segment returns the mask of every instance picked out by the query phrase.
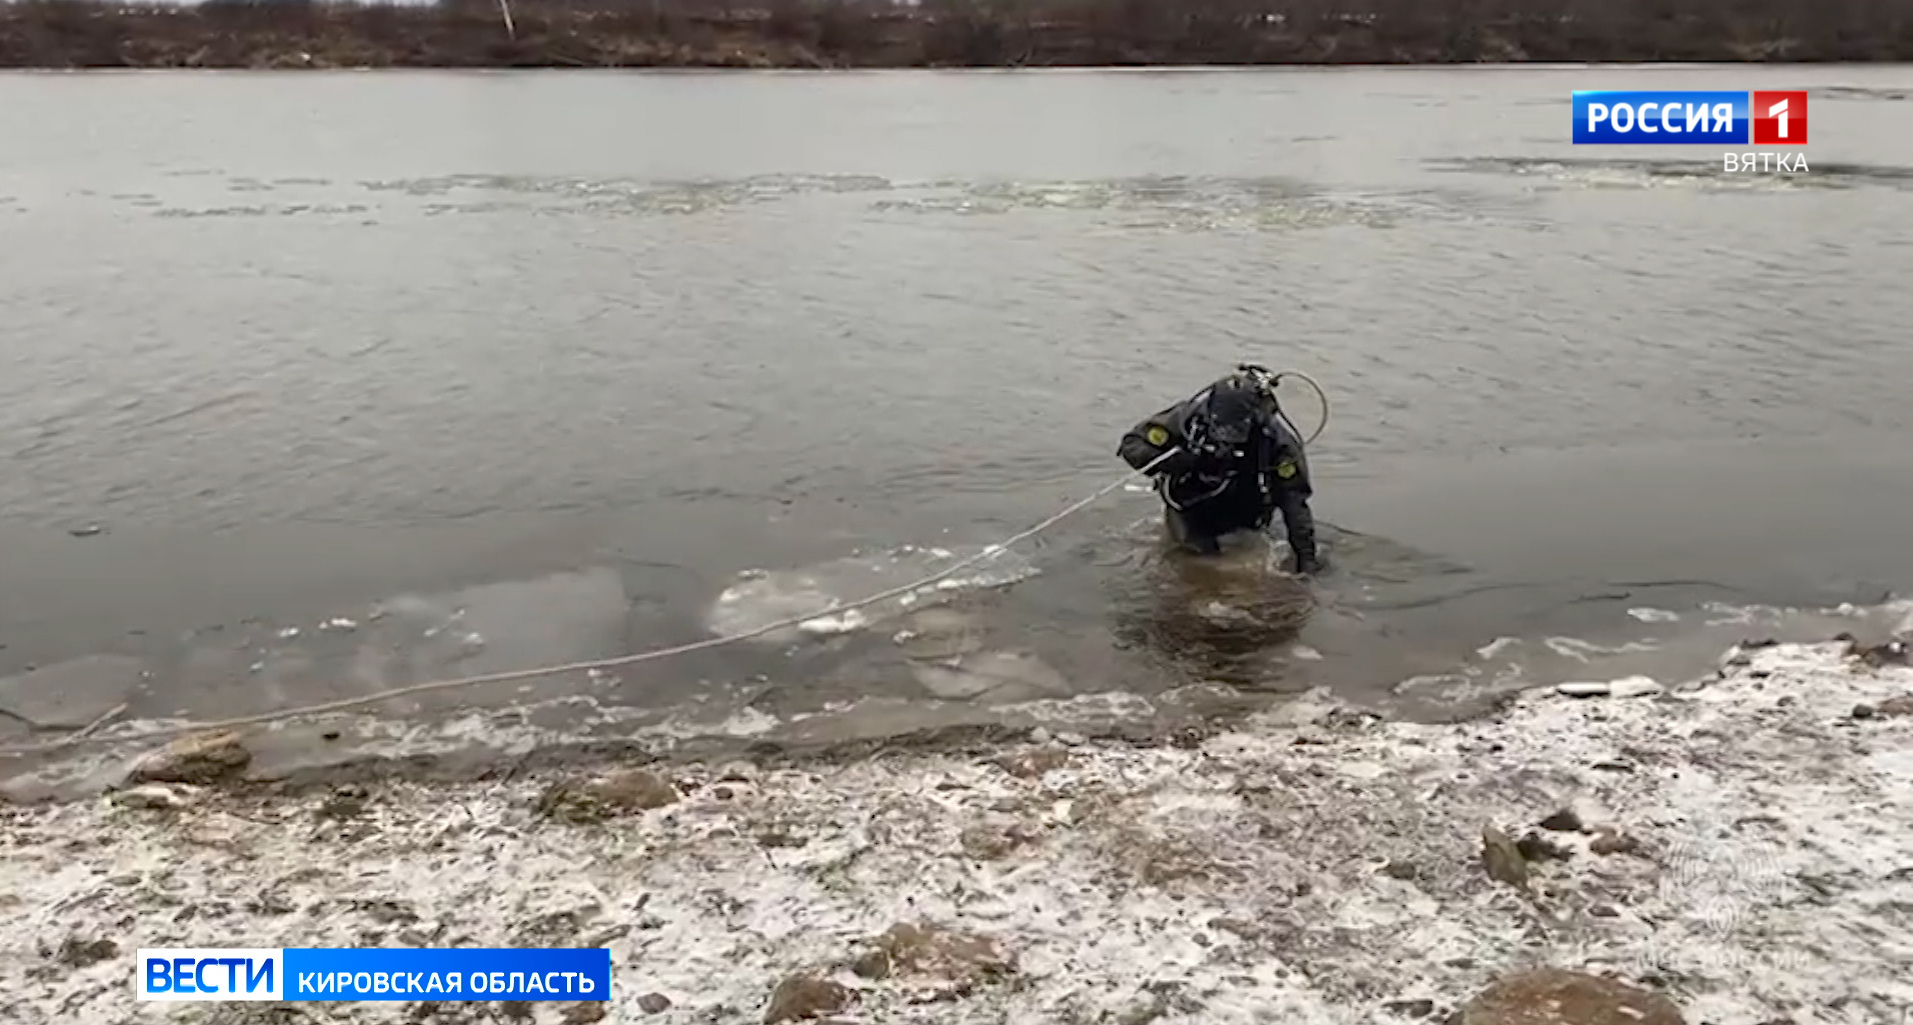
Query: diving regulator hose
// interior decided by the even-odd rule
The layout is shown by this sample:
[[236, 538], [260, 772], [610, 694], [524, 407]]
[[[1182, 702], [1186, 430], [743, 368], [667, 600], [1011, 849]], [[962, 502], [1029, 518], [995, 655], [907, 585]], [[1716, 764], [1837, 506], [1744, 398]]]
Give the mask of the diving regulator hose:
[[[1305, 383], [1316, 393], [1322, 404], [1322, 415], [1313, 432], [1302, 439], [1304, 447], [1310, 445], [1326, 431], [1330, 417], [1330, 401], [1326, 392], [1315, 379], [1304, 373], [1297, 371], [1285, 371], [1274, 376], [1272, 387], [1277, 387], [1284, 378], [1293, 377]], [[1302, 438], [1302, 433], [1278, 404], [1278, 414], [1296, 434], [1298, 438]]]
[[[1275, 407], [1275, 414], [1301, 441], [1304, 448], [1312, 444], [1326, 430], [1330, 417], [1330, 401], [1326, 392], [1314, 378], [1300, 371], [1290, 370], [1275, 373], [1258, 364], [1244, 363], [1238, 365], [1237, 371], [1247, 376], [1268, 394]], [[1287, 378], [1294, 378], [1307, 384], [1320, 400], [1322, 405], [1322, 416], [1314, 431], [1305, 437], [1289, 416], [1276, 396], [1282, 381]]]

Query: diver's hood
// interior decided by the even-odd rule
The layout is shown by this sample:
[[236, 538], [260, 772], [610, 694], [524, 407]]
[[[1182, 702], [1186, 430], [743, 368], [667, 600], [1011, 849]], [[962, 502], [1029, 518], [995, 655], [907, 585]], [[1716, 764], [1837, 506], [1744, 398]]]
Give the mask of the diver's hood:
[[1245, 444], [1255, 428], [1261, 408], [1261, 395], [1251, 386], [1232, 381], [1216, 384], [1204, 404], [1203, 413], [1210, 437], [1220, 444], [1235, 446]]

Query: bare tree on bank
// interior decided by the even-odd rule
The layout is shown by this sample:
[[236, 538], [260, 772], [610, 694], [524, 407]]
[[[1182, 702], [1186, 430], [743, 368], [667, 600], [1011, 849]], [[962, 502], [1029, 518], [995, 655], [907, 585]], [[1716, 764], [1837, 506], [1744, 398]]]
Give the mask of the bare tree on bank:
[[929, 0], [907, 5], [878, 0], [446, 0], [427, 6], [337, 4], [302, 0], [211, 0], [198, 6], [113, 6], [88, 0], [0, 1], [0, 66], [9, 67], [990, 67], [1627, 61], [1870, 62], [1913, 60], [1913, 4], [1903, 0]]

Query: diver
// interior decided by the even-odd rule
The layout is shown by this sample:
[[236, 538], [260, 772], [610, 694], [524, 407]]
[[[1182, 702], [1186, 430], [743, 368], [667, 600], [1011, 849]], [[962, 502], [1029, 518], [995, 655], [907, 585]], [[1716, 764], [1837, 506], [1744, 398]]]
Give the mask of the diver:
[[1174, 448], [1175, 453], [1152, 469], [1171, 538], [1200, 555], [1220, 552], [1220, 537], [1237, 531], [1265, 529], [1279, 511], [1293, 556], [1284, 568], [1306, 576], [1322, 571], [1309, 500], [1313, 494], [1304, 443], [1276, 403], [1275, 377], [1262, 367], [1245, 364], [1192, 397], [1139, 422], [1123, 436], [1117, 455], [1138, 471]]

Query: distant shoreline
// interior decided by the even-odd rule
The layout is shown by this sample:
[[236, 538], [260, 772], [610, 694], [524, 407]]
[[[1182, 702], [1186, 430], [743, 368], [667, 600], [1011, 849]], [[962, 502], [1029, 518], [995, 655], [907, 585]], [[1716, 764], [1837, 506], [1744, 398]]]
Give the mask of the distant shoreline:
[[1174, 5], [1100, 0], [939, 0], [912, 7], [860, 0], [461, 0], [401, 7], [286, 0], [217, 0], [197, 6], [114, 5], [102, 0], [24, 0], [0, 4], [0, 69], [472, 69], [581, 68], [847, 70], [1060, 68], [1091, 69], [1628, 64], [1913, 63], [1913, 14], [1874, 19], [1807, 0], [1764, 0], [1731, 12], [1708, 0], [1529, 0], [1518, 14], [1486, 14], [1465, 0], [1203, 0]]

